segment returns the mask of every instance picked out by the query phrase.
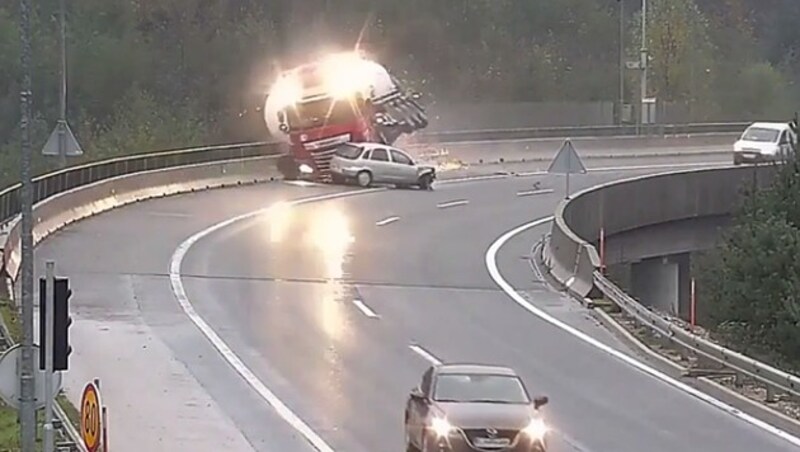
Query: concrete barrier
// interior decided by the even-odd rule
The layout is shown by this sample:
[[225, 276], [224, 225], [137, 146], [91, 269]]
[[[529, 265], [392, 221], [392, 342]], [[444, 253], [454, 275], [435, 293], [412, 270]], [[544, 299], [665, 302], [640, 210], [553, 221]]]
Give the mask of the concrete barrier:
[[601, 185], [579, 192], [569, 200], [562, 201], [556, 211], [545, 253], [545, 263], [554, 278], [581, 298], [585, 297], [593, 288], [593, 273], [601, 265], [595, 245], [602, 227], [607, 237], [644, 227], [674, 221], [729, 214], [734, 211], [740, 198], [741, 191], [747, 184], [761, 188], [768, 185], [775, 173], [775, 166], [745, 166], [692, 170], [638, 177]]
[[[34, 245], [63, 227], [87, 217], [122, 206], [147, 199], [201, 190], [275, 180], [280, 178], [276, 165], [277, 156], [271, 156], [214, 162], [141, 172], [105, 179], [48, 197], [35, 205], [33, 211], [33, 236]], [[18, 275], [21, 257], [20, 243], [21, 223], [18, 217], [12, 221], [4, 248], [3, 264], [5, 272], [14, 282]]]

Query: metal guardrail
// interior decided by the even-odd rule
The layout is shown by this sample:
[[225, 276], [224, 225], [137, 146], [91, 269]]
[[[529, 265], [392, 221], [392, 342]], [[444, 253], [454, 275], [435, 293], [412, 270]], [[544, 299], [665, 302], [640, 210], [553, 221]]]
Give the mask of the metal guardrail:
[[416, 135], [414, 142], [423, 144], [469, 142], [469, 141], [492, 141], [561, 138], [599, 138], [641, 136], [660, 136], [723, 133], [742, 133], [750, 123], [746, 122], [723, 123], [673, 124], [606, 126], [549, 127], [487, 130], [427, 132]]
[[733, 351], [693, 334], [639, 303], [598, 271], [593, 274], [596, 287], [627, 313], [643, 324], [654, 330], [671, 341], [685, 348], [763, 383], [796, 396], [800, 396], [800, 378], [737, 352]]
[[[600, 263], [594, 244], [585, 239], [604, 225], [607, 235], [626, 232], [633, 228], [708, 215], [718, 215], [730, 212], [736, 205], [738, 183], [745, 182], [765, 186], [771, 179], [774, 167], [739, 167], [678, 171], [664, 174], [635, 177], [627, 180], [607, 183], [585, 190], [562, 202], [557, 209], [547, 246], [542, 255], [550, 274], [576, 296], [584, 297], [595, 287], [639, 323], [651, 329], [681, 347], [744, 376], [749, 376], [772, 389], [800, 396], [800, 378], [796, 376], [724, 347], [692, 333], [664, 316], [640, 303], [613, 283], [600, 272]], [[663, 196], [659, 209], [647, 209], [651, 198]], [[622, 205], [624, 199], [629, 200], [622, 210], [614, 211], [611, 206]], [[632, 211], [635, 219], [635, 224], [623, 218]], [[670, 192], [676, 198], [669, 198]]]
[[[33, 179], [33, 188], [34, 204], [61, 192], [109, 178], [145, 171], [227, 160], [239, 160], [254, 157], [279, 154], [279, 143], [264, 141], [175, 150], [133, 155], [95, 162], [68, 168], [38, 176]], [[17, 216], [21, 211], [21, 184], [19, 183], [0, 191], [0, 224], [5, 223]]]
[[[280, 154], [280, 144], [276, 141], [260, 141], [164, 151], [133, 155], [84, 164], [45, 174], [33, 179], [34, 204], [58, 193], [105, 179], [137, 172], [218, 161]], [[589, 126], [457, 131], [420, 133], [415, 136], [415, 143], [451, 143], [471, 141], [494, 141], [545, 138], [633, 136], [640, 135], [674, 135], [698, 133], [733, 133], [742, 131], [749, 123], [715, 123], [699, 124], [636, 126]], [[6, 223], [20, 213], [20, 183], [0, 191], [0, 224]]]

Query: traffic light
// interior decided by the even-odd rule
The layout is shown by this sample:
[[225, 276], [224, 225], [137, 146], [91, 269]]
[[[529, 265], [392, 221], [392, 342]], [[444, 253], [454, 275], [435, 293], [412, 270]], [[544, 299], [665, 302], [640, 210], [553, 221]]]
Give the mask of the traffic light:
[[[54, 296], [53, 301], [54, 305], [53, 320], [53, 371], [68, 370], [68, 358], [71, 353], [72, 349], [69, 343], [69, 331], [72, 321], [69, 311], [69, 300], [72, 294], [68, 278], [55, 278]], [[45, 355], [44, 350], [46, 343], [46, 287], [46, 282], [45, 278], [40, 278], [40, 364], [40, 369], [45, 370]]]

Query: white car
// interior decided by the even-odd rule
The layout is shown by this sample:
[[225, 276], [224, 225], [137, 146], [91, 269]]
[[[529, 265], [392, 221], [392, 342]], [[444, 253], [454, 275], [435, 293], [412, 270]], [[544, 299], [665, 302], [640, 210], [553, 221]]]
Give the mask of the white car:
[[788, 123], [756, 122], [748, 127], [734, 145], [734, 165], [750, 162], [754, 163], [783, 160], [793, 152], [793, 145], [797, 145], [797, 137]]
[[374, 183], [385, 184], [393, 184], [398, 187], [404, 187], [417, 186], [424, 190], [430, 190], [436, 177], [435, 167], [416, 164], [411, 156], [399, 149], [379, 143], [347, 143], [338, 146], [335, 150], [330, 165], [331, 176], [334, 183], [342, 183], [354, 180], [359, 186], [368, 187]]

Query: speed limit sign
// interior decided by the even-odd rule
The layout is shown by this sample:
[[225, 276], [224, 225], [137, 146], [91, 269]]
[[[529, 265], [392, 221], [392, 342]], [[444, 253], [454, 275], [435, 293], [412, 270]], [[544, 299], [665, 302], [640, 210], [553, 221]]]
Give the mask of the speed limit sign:
[[80, 433], [88, 452], [98, 452], [101, 443], [102, 433], [101, 403], [99, 390], [93, 382], [89, 382], [84, 389], [81, 403], [80, 418]]

